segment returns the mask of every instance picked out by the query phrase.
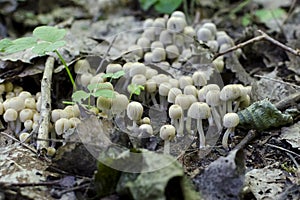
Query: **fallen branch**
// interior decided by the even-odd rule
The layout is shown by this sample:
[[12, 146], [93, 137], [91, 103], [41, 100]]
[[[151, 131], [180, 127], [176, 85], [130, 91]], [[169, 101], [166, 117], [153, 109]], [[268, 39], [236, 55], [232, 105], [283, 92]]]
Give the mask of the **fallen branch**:
[[300, 50], [298, 49], [294, 49], [285, 45], [274, 39], [264, 32], [260, 30], [257, 31], [262, 35], [260, 35], [255, 37], [251, 39], [239, 44], [232, 47], [228, 49], [223, 52], [218, 53], [213, 57], [213, 61], [214, 60], [218, 57], [226, 54], [230, 52], [234, 51], [247, 45], [255, 42], [263, 40], [263, 39], [268, 41], [283, 49], [288, 52], [293, 54], [297, 56], [300, 56]]
[[[55, 61], [53, 57], [48, 57], [47, 62], [46, 60], [44, 72], [41, 84], [41, 109], [40, 113], [41, 115], [40, 124], [38, 132], [38, 138], [47, 139], [49, 138], [49, 125], [50, 121], [51, 103], [51, 87], [52, 77], [54, 66], [54, 61]], [[46, 152], [49, 145], [49, 141], [38, 140], [37, 143], [37, 150], [40, 152]]]

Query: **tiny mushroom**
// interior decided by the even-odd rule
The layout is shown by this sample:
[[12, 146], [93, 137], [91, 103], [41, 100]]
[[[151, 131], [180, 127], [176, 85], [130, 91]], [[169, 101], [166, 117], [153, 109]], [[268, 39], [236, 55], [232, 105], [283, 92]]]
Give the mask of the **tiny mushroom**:
[[159, 85], [159, 96], [160, 104], [160, 108], [166, 110], [168, 105], [168, 101], [167, 100], [168, 94], [171, 88], [172, 88], [171, 84], [167, 82], [164, 82]]
[[239, 123], [239, 118], [238, 114], [234, 113], [226, 113], [223, 118], [223, 125], [226, 129], [227, 128], [223, 136], [222, 140], [222, 144], [225, 149], [228, 149], [228, 138], [230, 134], [234, 134], [234, 130], [235, 128]]
[[5, 112], [3, 116], [4, 121], [8, 123], [8, 127], [13, 131], [15, 131], [16, 134], [16, 127], [17, 129], [16, 123], [17, 117], [18, 119], [18, 114], [16, 110], [12, 108], [8, 108]]
[[19, 134], [19, 138], [20, 142], [25, 143], [29, 143], [30, 139], [30, 134], [26, 132], [23, 132]]
[[200, 149], [205, 147], [205, 135], [203, 130], [202, 121], [204, 119], [209, 119], [207, 118], [211, 117], [211, 110], [207, 103], [201, 102], [194, 102], [190, 107], [187, 115], [188, 117], [186, 123], [187, 130], [188, 132], [188, 127], [191, 127], [191, 119], [196, 119], [197, 125], [197, 129], [199, 136], [199, 147]]
[[218, 129], [218, 131], [220, 131], [222, 130], [221, 119], [222, 121], [219, 111], [220, 113], [220, 108], [222, 104], [221, 105], [220, 95], [220, 91], [216, 90], [211, 90], [207, 92], [206, 97], [206, 102], [211, 108], [212, 115], [212, 119], [213, 119]]
[[129, 119], [133, 121], [133, 125], [132, 127], [128, 127], [129, 129], [134, 130], [136, 127], [137, 129], [137, 123], [140, 121], [143, 114], [143, 107], [141, 103], [134, 101], [130, 102], [127, 106], [127, 115]]
[[62, 118], [58, 119], [55, 123], [55, 130], [57, 135], [61, 135], [70, 128], [71, 128], [71, 124], [69, 120], [65, 118]]
[[175, 127], [171, 125], [163, 125], [160, 129], [160, 137], [163, 141], [164, 139], [164, 154], [170, 154], [170, 142], [173, 138], [174, 139], [176, 131]]
[[239, 87], [234, 84], [229, 84], [225, 86], [224, 86], [221, 91], [220, 94], [220, 98], [223, 102], [223, 107], [222, 116], [224, 116], [226, 112], [231, 113], [229, 112], [233, 112], [232, 103], [241, 96], [241, 92], [240, 87]]
[[169, 116], [171, 120], [171, 124], [176, 128], [177, 132], [177, 137], [181, 137], [184, 136], [184, 115], [182, 107], [176, 104], [174, 104], [169, 107]]

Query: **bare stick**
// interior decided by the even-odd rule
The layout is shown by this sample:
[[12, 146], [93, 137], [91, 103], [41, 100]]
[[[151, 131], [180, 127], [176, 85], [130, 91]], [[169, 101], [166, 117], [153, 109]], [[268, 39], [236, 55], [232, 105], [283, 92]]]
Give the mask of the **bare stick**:
[[299, 101], [300, 101], [300, 92], [298, 92], [293, 94], [292, 94], [287, 97], [276, 103], [275, 102], [275, 107], [280, 110], [283, 110], [288, 107], [295, 104]]
[[242, 149], [252, 140], [252, 139], [256, 137], [257, 133], [255, 130], [250, 130], [247, 134], [240, 142], [240, 143], [235, 146], [234, 149], [239, 149], [237, 150]]
[[[41, 84], [41, 117], [40, 124], [38, 132], [38, 138], [47, 139], [49, 138], [49, 125], [50, 121], [51, 103], [51, 89], [52, 77], [54, 66], [54, 58], [49, 56], [46, 62], [43, 76]], [[37, 150], [41, 152], [49, 147], [49, 142], [47, 141], [38, 140], [37, 143]]]
[[271, 147], [276, 148], [283, 151], [287, 152], [296, 156], [300, 158], [300, 155], [294, 152], [279, 146], [274, 145], [270, 144], [267, 143], [266, 145]]
[[253, 75], [256, 77], [267, 79], [272, 81], [281, 83], [292, 87], [299, 88], [300, 90], [300, 86], [297, 86], [297, 85], [286, 82], [276, 79], [264, 76], [258, 75]]
[[297, 56], [300, 56], [300, 51], [299, 49], [295, 50], [290, 47], [287, 46], [274, 39], [264, 32], [260, 30], [257, 31], [261, 34], [261, 35], [253, 38], [244, 42], [234, 46], [228, 49], [223, 52], [221, 52], [217, 54], [213, 57], [213, 61], [214, 60], [218, 57], [228, 53], [234, 51], [247, 45], [251, 43], [252, 43], [263, 40], [264, 39], [278, 46], [286, 51], [287, 51]]
[[101, 69], [103, 64], [106, 59], [106, 57], [107, 57], [110, 50], [111, 50], [112, 46], [115, 41], [117, 37], [117, 36], [116, 34], [109, 46], [107, 50], [100, 63], [96, 71], [96, 74], [99, 73], [100, 69]]
[[285, 45], [274, 39], [268, 35], [264, 32], [260, 30], [257, 31], [262, 34], [263, 37], [264, 35], [264, 39], [265, 39], [270, 42], [280, 47], [286, 51], [287, 51], [297, 56], [300, 56], [300, 51], [299, 49], [295, 50], [292, 48]]
[[37, 152], [37, 151], [28, 145], [20, 141], [8, 134], [4, 132], [0, 132], [0, 134], [1, 134], [9, 138], [18, 143], [19, 143], [23, 146], [31, 151], [36, 154]]

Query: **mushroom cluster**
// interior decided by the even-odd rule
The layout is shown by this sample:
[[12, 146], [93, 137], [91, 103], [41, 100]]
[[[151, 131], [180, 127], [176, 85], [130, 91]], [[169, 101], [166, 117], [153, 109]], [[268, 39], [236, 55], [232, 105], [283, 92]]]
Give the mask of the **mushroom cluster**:
[[[198, 136], [200, 149], [205, 147], [205, 129], [215, 126], [217, 131], [221, 134], [223, 127], [228, 128], [223, 137], [222, 143], [224, 148], [228, 148], [227, 142], [229, 134], [233, 134], [234, 127], [227, 124], [227, 113], [234, 113], [250, 104], [250, 94], [251, 88], [238, 84], [229, 84], [222, 88], [216, 84], [208, 84], [214, 71], [223, 72], [225, 54], [212, 61], [210, 57], [211, 53], [223, 52], [234, 45], [232, 38], [224, 31], [219, 31], [213, 22], [205, 22], [195, 27], [188, 25], [185, 14], [180, 11], [175, 11], [169, 16], [152, 19], [145, 19], [143, 27], [143, 32], [134, 45], [130, 46], [124, 54], [125, 64], [112, 63], [105, 65], [105, 71], [96, 74], [86, 59], [77, 61], [74, 68], [78, 76], [78, 83], [85, 89], [89, 84], [100, 83], [108, 83], [108, 90], [114, 90], [114, 86], [103, 75], [110, 73], [115, 73], [122, 70], [125, 72], [125, 82], [118, 91], [114, 91], [116, 97], [110, 98], [101, 96], [95, 99], [96, 108], [95, 113], [101, 113], [110, 118], [127, 116], [132, 122], [126, 125], [127, 131], [131, 131], [140, 127], [145, 124], [151, 125], [151, 119], [144, 124], [143, 117], [149, 118], [144, 114], [145, 106], [149, 107], [153, 106], [157, 109], [167, 111], [172, 127], [172, 137], [193, 137]], [[143, 86], [144, 90], [138, 95], [134, 95], [128, 100], [129, 84]], [[205, 69], [201, 64], [207, 64]], [[153, 135], [157, 134], [153, 128]], [[198, 45], [202, 43], [207, 45]]]

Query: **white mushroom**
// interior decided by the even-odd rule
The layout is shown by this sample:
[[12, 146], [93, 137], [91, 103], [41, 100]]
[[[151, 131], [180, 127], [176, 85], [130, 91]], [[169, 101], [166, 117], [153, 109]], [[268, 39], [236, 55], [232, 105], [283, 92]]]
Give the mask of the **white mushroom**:
[[170, 154], [170, 142], [173, 138], [174, 139], [176, 131], [175, 127], [171, 125], [163, 125], [160, 129], [160, 136], [163, 141], [164, 139], [164, 154]]
[[222, 144], [225, 149], [228, 149], [228, 138], [230, 134], [234, 134], [234, 130], [235, 128], [239, 123], [239, 118], [238, 114], [234, 113], [226, 113], [223, 118], [223, 126], [227, 128], [223, 136], [222, 140]]

